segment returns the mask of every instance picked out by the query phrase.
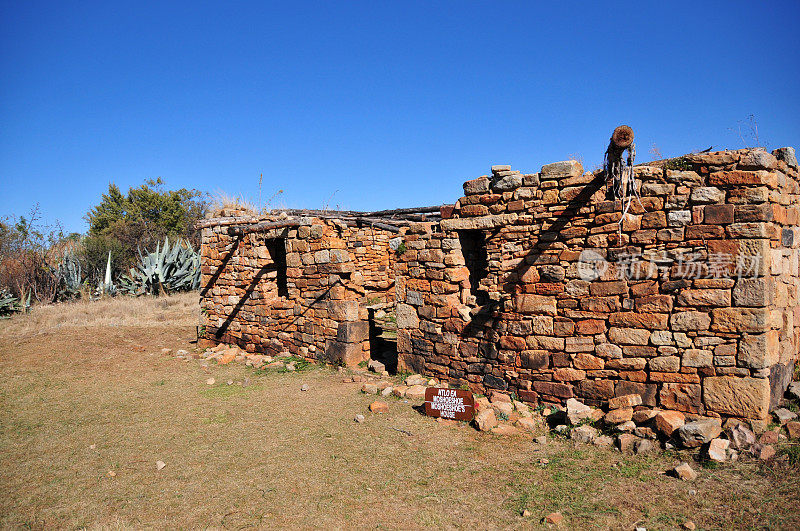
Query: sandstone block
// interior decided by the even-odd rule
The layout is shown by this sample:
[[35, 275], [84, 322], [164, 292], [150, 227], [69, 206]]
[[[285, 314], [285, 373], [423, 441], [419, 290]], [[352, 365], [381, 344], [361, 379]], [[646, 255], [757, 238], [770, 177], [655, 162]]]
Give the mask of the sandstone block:
[[417, 311], [413, 306], [399, 302], [396, 306], [396, 320], [398, 328], [410, 328], [414, 329], [419, 327], [419, 320]]
[[687, 289], [681, 291], [677, 298], [678, 304], [685, 306], [703, 306], [726, 307], [731, 306], [731, 293], [729, 290], [715, 289]]
[[657, 429], [666, 436], [670, 436], [685, 423], [685, 418], [682, 412], [676, 411], [660, 411], [655, 417], [655, 424]]
[[710, 225], [729, 224], [734, 222], [734, 205], [728, 204], [719, 204], [717, 205], [707, 205], [704, 209], [704, 223]]
[[630, 407], [634, 407], [642, 404], [642, 397], [637, 394], [629, 394], [610, 399], [608, 402], [609, 409], [616, 409]]
[[682, 365], [685, 367], [695, 367], [699, 368], [704, 367], [713, 367], [713, 352], [699, 349], [686, 349], [682, 356]]
[[766, 332], [769, 328], [769, 314], [767, 310], [763, 308], [744, 308], [735, 307], [731, 308], [719, 308], [712, 310], [713, 319], [714, 323], [710, 329], [721, 332], [740, 332], [757, 333]]
[[495, 412], [492, 408], [485, 408], [478, 411], [474, 419], [475, 424], [478, 430], [483, 431], [489, 431], [498, 425], [498, 421]]
[[632, 328], [623, 328], [613, 327], [609, 329], [608, 337], [610, 341], [618, 344], [629, 345], [647, 345], [649, 342], [651, 332], [646, 329]]
[[648, 363], [650, 370], [660, 372], [679, 372], [681, 363], [679, 356], [661, 356], [650, 359]]
[[767, 368], [777, 363], [779, 359], [779, 334], [777, 330], [772, 330], [763, 334], [744, 334], [740, 341], [737, 356], [737, 360], [740, 365], [757, 369]]
[[486, 193], [489, 191], [490, 182], [487, 176], [484, 176], [468, 181], [463, 184], [463, 187], [465, 195], [472, 195]]
[[765, 307], [772, 303], [772, 291], [769, 280], [762, 278], [739, 278], [733, 290], [733, 301], [736, 306], [757, 307]]
[[[578, 353], [573, 360], [573, 365], [576, 369], [589, 370], [599, 370], [604, 368], [605, 364], [604, 360], [602, 358], [586, 353]], [[594, 350], [594, 346], [592, 341], [592, 350]]]
[[557, 314], [556, 303], [555, 297], [546, 296], [531, 294], [518, 294], [515, 298], [515, 306], [517, 311], [521, 313], [532, 313], [543, 314], [553, 316]]
[[633, 407], [623, 407], [618, 409], [614, 409], [608, 412], [604, 417], [604, 421], [608, 424], [618, 424], [632, 420], [633, 412]]
[[550, 357], [548, 351], [536, 350], [526, 350], [520, 353], [521, 362], [523, 367], [529, 369], [543, 369], [549, 367]]
[[660, 392], [660, 405], [668, 409], [691, 413], [697, 413], [701, 404], [701, 384], [677, 383], [663, 383]]
[[723, 202], [725, 199], [725, 192], [719, 188], [713, 187], [699, 187], [692, 190], [690, 198], [693, 203], [710, 203], [715, 204]]
[[711, 318], [707, 313], [695, 311], [683, 311], [672, 315], [670, 319], [672, 329], [676, 331], [687, 331], [708, 330], [711, 324]]
[[760, 379], [747, 377], [743, 378], [727, 376], [720, 376], [716, 377], [708, 377], [703, 380], [703, 401], [707, 410], [727, 415], [755, 419], [764, 419], [768, 414], [770, 399], [770, 387], [768, 379]]
[[579, 161], [572, 160], [567, 161], [557, 162], [543, 166], [540, 173], [540, 177], [542, 180], [551, 179], [558, 179], [566, 177], [580, 177], [583, 173], [583, 168]]

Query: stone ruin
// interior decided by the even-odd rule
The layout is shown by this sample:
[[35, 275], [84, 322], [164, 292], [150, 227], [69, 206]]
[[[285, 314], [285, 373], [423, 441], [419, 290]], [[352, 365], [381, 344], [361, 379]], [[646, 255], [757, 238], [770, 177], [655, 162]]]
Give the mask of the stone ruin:
[[[523, 174], [506, 166], [492, 166], [492, 174], [464, 182], [464, 195], [450, 206], [377, 212], [286, 211], [258, 217], [231, 210], [202, 222], [202, 343], [235, 343], [250, 352], [274, 354], [287, 351], [301, 357], [353, 366], [381, 357], [391, 370], [420, 372], [480, 393], [499, 389], [532, 404], [562, 404], [571, 397], [601, 407], [617, 396], [640, 395], [642, 404], [696, 415], [764, 421], [791, 381], [800, 345], [800, 200], [800, 175], [793, 148], [768, 151], [759, 148], [694, 154], [633, 167], [638, 192], [626, 214], [612, 193], [603, 171], [587, 172], [574, 160], [545, 165], [539, 173]], [[396, 347], [386, 329], [393, 307], [396, 315]]]

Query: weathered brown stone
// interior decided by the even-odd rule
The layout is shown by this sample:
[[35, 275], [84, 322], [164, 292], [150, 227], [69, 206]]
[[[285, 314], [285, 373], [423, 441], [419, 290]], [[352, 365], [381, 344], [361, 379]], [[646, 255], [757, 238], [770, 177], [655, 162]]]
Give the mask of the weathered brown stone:
[[712, 330], [722, 332], [742, 332], [757, 333], [766, 332], [769, 328], [769, 315], [766, 309], [758, 308], [717, 308], [712, 311], [713, 321]]
[[701, 402], [701, 385], [697, 384], [673, 383], [663, 383], [661, 389], [659, 396], [661, 406], [668, 409], [691, 413], [698, 413]]
[[556, 305], [556, 299], [553, 297], [530, 294], [520, 294], [515, 297], [515, 307], [518, 312], [529, 314], [530, 313], [535, 313], [549, 315], [553, 316], [557, 314]]
[[770, 398], [770, 388], [768, 379], [742, 378], [724, 376], [705, 378], [703, 382], [703, 402], [707, 410], [722, 414], [757, 419], [765, 418], [768, 413]]

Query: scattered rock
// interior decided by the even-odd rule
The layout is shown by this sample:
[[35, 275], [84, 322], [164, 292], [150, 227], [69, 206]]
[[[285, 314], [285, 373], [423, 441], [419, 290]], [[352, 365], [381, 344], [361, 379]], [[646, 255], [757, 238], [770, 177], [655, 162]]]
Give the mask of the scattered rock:
[[370, 404], [369, 409], [374, 413], [382, 414], [385, 413], [389, 413], [389, 405], [385, 402], [379, 401], [375, 401]]
[[157, 462], [156, 460], [156, 469], [159, 471], [163, 469], [166, 465], [163, 461], [158, 460]]
[[730, 443], [730, 441], [726, 439], [716, 438], [710, 441], [707, 453], [710, 460], [717, 462], [726, 462], [726, 453]]
[[624, 453], [630, 453], [634, 452], [636, 443], [641, 439], [632, 434], [624, 433], [617, 436], [617, 442], [619, 450]]
[[300, 389], [300, 390], [304, 392], [309, 390], [309, 388], [308, 384], [303, 384]]
[[643, 424], [653, 419], [661, 411], [657, 409], [642, 409], [634, 412], [632, 419], [636, 424]]
[[772, 459], [776, 455], [776, 451], [774, 447], [770, 444], [758, 444], [754, 445], [753, 449], [755, 449], [754, 455], [760, 460], [765, 461]]
[[479, 411], [476, 415], [474, 420], [477, 428], [481, 431], [488, 431], [498, 425], [498, 422], [494, 410], [490, 408], [486, 408]]
[[773, 430], [770, 430], [765, 432], [759, 437], [758, 442], [761, 444], [772, 444], [777, 443], [779, 439], [778, 432]]
[[540, 428], [540, 424], [535, 420], [531, 417], [523, 417], [516, 420], [514, 425], [520, 428], [531, 432], [535, 432]]
[[386, 370], [385, 364], [379, 361], [375, 360], [370, 360], [368, 364], [368, 369], [373, 372], [379, 373], [379, 374]]
[[295, 362], [290, 362], [285, 365], [285, 370], [292, 372], [296, 370], [296, 366]]
[[637, 455], [642, 454], [647, 454], [655, 452], [659, 449], [658, 445], [652, 440], [648, 439], [643, 439], [639, 438], [634, 445], [634, 451]]
[[522, 432], [518, 429], [512, 426], [506, 425], [499, 425], [491, 429], [491, 433], [496, 435], [507, 436], [515, 436], [522, 435]]
[[587, 425], [583, 425], [574, 429], [571, 434], [571, 438], [577, 442], [586, 444], [590, 444], [595, 440], [599, 433], [597, 429]]
[[172, 353], [172, 349], [168, 348], [162, 348], [161, 351], [162, 355], [169, 355]]
[[233, 380], [229, 380], [225, 383], [230, 386], [231, 384], [232, 386], [234, 382]]
[[535, 437], [533, 440], [536, 444], [541, 445], [546, 445], [547, 443], [547, 436], [545, 435], [540, 435], [542, 436]]
[[424, 385], [428, 382], [426, 378], [418, 374], [414, 374], [407, 377], [404, 381], [405, 384], [409, 386], [420, 385]]
[[653, 439], [657, 439], [657, 434], [652, 428], [648, 427], [636, 427], [633, 433], [637, 436], [642, 438]]
[[370, 394], [377, 394], [379, 391], [378, 387], [376, 384], [367, 382], [363, 384], [361, 390], [363, 393]]
[[424, 400], [426, 386], [419, 384], [413, 385], [408, 388], [405, 393], [405, 397], [411, 400]]
[[704, 419], [685, 424], [677, 430], [677, 437], [679, 441], [684, 447], [691, 448], [698, 447], [709, 442], [721, 434], [721, 422], [717, 419]]
[[621, 432], [634, 432], [637, 427], [635, 422], [631, 421], [626, 421], [616, 426], [616, 429]]
[[797, 400], [800, 400], [800, 382], [794, 382], [789, 385], [787, 392], [790, 396], [791, 397]]
[[655, 419], [656, 428], [662, 433], [667, 436], [670, 436], [686, 422], [683, 413], [676, 411], [661, 411], [656, 414]]
[[783, 425], [790, 421], [797, 419], [798, 415], [795, 413], [785, 408], [780, 408], [773, 411], [773, 414], [781, 425]]
[[399, 386], [394, 386], [392, 389], [392, 395], [398, 397], [403, 397], [409, 387], [405, 385], [397, 385]]
[[513, 405], [509, 402], [491, 402], [491, 408], [494, 409], [497, 415], [502, 418], [507, 418], [514, 412]]
[[216, 381], [215, 378], [211, 377], [206, 380], [206, 384], [209, 385], [214, 385]]
[[393, 387], [390, 386], [385, 388], [380, 392], [381, 396], [388, 397], [386, 396], [391, 396], [393, 392]]
[[107, 476], [111, 478], [116, 477], [116, 472], [112, 470], [110, 470], [107, 472]]
[[521, 516], [524, 517], [529, 517], [531, 516], [531, 512], [529, 510], [525, 509], [521, 512]]
[[607, 435], [600, 435], [594, 439], [593, 443], [595, 446], [608, 447], [613, 446], [614, 441], [612, 437]]
[[491, 395], [491, 403], [505, 403], [512, 404], [512, 399], [508, 394], [497, 391], [493, 391]]
[[793, 439], [797, 439], [800, 438], [800, 422], [796, 421], [791, 421], [786, 423], [786, 427], [789, 437]]
[[234, 361], [236, 357], [236, 354], [232, 353], [227, 353], [220, 356], [217, 360], [217, 364], [220, 365], [225, 365], [230, 363]]
[[582, 421], [590, 418], [592, 412], [592, 408], [573, 398], [569, 398], [566, 403], [567, 411], [567, 418], [572, 425], [577, 425]]
[[675, 467], [674, 472], [676, 476], [682, 480], [687, 481], [692, 481], [697, 478], [697, 474], [692, 468], [689, 464], [684, 462]]
[[89, 449], [94, 450], [96, 449], [96, 444], [91, 444], [89, 447]]
[[357, 414], [354, 419], [355, 422], [359, 423], [363, 423], [365, 420], [365, 416], [361, 414]]
[[615, 409], [610, 411], [605, 415], [604, 420], [607, 424], [618, 424], [632, 420], [633, 413], [633, 409], [630, 407], [622, 407], [624, 408]]
[[754, 433], [742, 423], [739, 423], [730, 430], [730, 445], [733, 449], [741, 451], [748, 450], [757, 441]]
[[682, 528], [689, 531], [693, 531], [696, 529], [696, 525], [693, 521], [689, 520], [688, 520], [681, 524]]
[[564, 519], [563, 515], [559, 512], [549, 513], [544, 519], [544, 523], [555, 525], [560, 525], [563, 523]]

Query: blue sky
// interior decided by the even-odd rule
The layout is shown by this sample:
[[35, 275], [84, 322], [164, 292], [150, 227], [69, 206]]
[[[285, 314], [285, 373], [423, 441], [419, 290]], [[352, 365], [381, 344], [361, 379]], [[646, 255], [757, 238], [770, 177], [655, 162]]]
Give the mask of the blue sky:
[[611, 130], [624, 122], [635, 129], [639, 161], [650, 159], [653, 144], [667, 157], [705, 148], [743, 147], [736, 128], [752, 114], [757, 122], [761, 144], [771, 148], [800, 143], [800, 2], [381, 2], [10, 2], [2, 0], [0, 16], [0, 217], [24, 214], [37, 202], [48, 221], [59, 220], [67, 231], [85, 232], [83, 216], [113, 181], [124, 190], [160, 175], [169, 188], [188, 187], [257, 199], [259, 174], [264, 173], [263, 198], [283, 189], [276, 206], [367, 210], [452, 202], [460, 196], [462, 181], [487, 173], [491, 165], [508, 163], [523, 171], [537, 171], [543, 164], [578, 155], [589, 169], [600, 163]]

